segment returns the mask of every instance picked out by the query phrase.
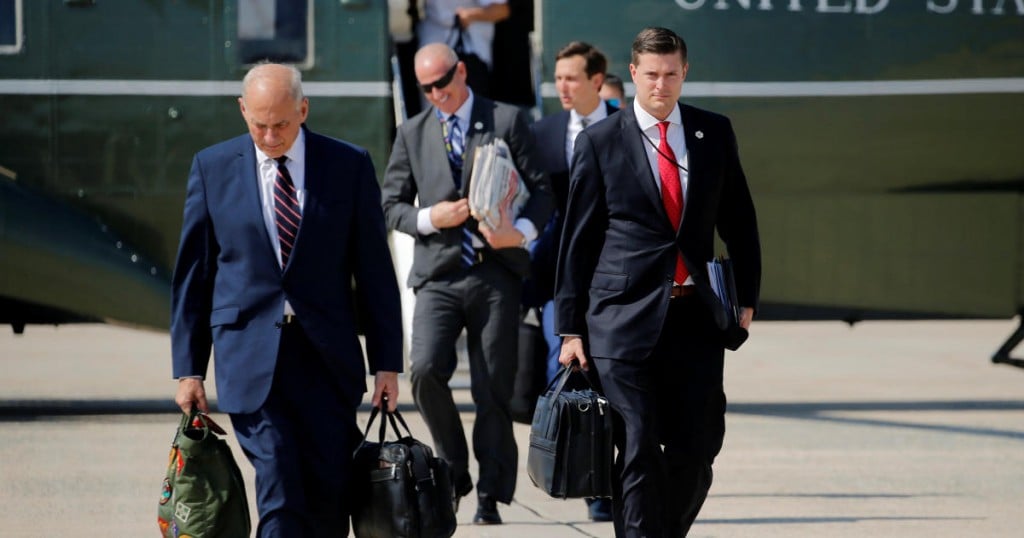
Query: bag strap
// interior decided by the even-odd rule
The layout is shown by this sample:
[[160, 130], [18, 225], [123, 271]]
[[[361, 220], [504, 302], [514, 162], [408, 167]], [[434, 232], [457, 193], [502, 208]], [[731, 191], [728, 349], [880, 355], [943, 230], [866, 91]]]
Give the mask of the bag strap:
[[[445, 41], [448, 45], [449, 44], [456, 53], [461, 55], [466, 53], [466, 47], [471, 46], [470, 34], [461, 25], [457, 13], [454, 17], [453, 25]], [[456, 37], [454, 41], [452, 40], [453, 36]]]
[[203, 440], [210, 436], [212, 431], [215, 434], [226, 435], [225, 431], [205, 413], [201, 412], [195, 404], [193, 404], [189, 413], [183, 413], [172, 444], [177, 444], [179, 436], [184, 436], [187, 429], [192, 428], [196, 428], [202, 430], [203, 434], [201, 440]]
[[555, 390], [549, 402], [549, 407], [553, 407], [558, 395], [562, 392], [569, 378], [573, 373], [583, 377], [587, 384], [592, 390], [596, 390], [588, 376], [579, 371], [579, 363], [576, 359], [569, 364], [560, 369], [543, 392], [546, 393], [550, 391], [555, 387]]
[[[353, 452], [353, 456], [354, 458], [359, 451], [367, 442], [370, 429], [379, 412], [379, 407], [373, 407], [368, 421], [365, 428], [362, 441], [357, 446]], [[384, 435], [381, 433], [381, 437]]]
[[383, 445], [386, 436], [388, 423], [390, 423], [393, 430], [398, 438], [403, 437], [402, 432], [398, 426], [399, 422], [404, 428], [407, 436], [412, 437], [411, 431], [398, 410], [392, 412], [386, 410], [388, 400], [387, 395], [383, 395], [380, 407], [372, 407], [370, 416], [364, 431], [362, 441], [353, 452], [353, 456], [357, 453], [359, 449], [368, 442], [371, 428], [378, 415], [382, 415], [380, 424], [378, 430], [378, 443]]

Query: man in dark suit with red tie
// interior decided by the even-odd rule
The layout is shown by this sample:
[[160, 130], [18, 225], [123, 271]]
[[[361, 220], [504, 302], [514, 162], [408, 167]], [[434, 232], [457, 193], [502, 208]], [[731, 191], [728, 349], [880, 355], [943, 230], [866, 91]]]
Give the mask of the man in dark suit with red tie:
[[258, 538], [346, 537], [349, 526], [352, 451], [361, 439], [355, 413], [366, 390], [366, 367], [354, 320], [360, 319], [365, 337], [370, 373], [375, 375], [372, 403], [378, 407], [386, 394], [393, 410], [398, 396], [397, 374], [402, 370], [400, 301], [379, 203], [380, 192], [370, 157], [364, 149], [312, 132], [303, 125], [309, 111], [297, 68], [279, 64], [258, 64], [243, 79], [240, 109], [250, 133], [201, 150], [194, 158], [188, 182], [180, 245], [173, 279], [171, 333], [174, 377], [179, 379], [176, 401], [185, 413], [193, 407], [209, 410], [203, 383], [214, 347], [219, 411], [229, 413], [238, 441], [256, 471], [256, 500], [259, 513]]
[[613, 512], [617, 537], [685, 537], [704, 501], [712, 481], [712, 465], [724, 438], [725, 397], [723, 387], [724, 331], [722, 306], [710, 286], [706, 265], [713, 257], [716, 229], [734, 263], [741, 327], [748, 328], [759, 298], [760, 250], [755, 213], [730, 122], [726, 117], [677, 102], [688, 70], [685, 41], [669, 29], [646, 28], [634, 39], [630, 71], [637, 90], [633, 105], [582, 132], [576, 140], [571, 169], [570, 192], [556, 275], [556, 330], [564, 337], [559, 362], [595, 369], [616, 416], [616, 479], [613, 483]]

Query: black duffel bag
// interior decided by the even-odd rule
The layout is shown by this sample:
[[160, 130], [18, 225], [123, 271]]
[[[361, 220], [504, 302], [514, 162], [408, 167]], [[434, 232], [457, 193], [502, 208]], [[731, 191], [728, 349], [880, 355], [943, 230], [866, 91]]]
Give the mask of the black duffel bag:
[[[354, 453], [354, 482], [358, 488], [353, 497], [352, 526], [356, 538], [448, 538], [456, 531], [455, 500], [449, 465], [442, 459], [434, 457], [430, 447], [413, 438], [406, 423], [398, 411], [382, 413], [377, 443], [367, 439], [371, 427], [380, 410], [373, 408], [361, 443]], [[399, 439], [395, 441], [385, 441], [388, 422]], [[397, 423], [404, 427], [406, 435], [402, 435]], [[382, 406], [386, 410], [386, 398]]]
[[[611, 497], [612, 464], [613, 456], [612, 417], [608, 401], [594, 389], [587, 377], [572, 366], [567, 366], [558, 373], [538, 399], [532, 422], [527, 462], [528, 474], [535, 485], [554, 498]], [[585, 379], [587, 388], [580, 390], [564, 390], [568, 380], [575, 377]]]

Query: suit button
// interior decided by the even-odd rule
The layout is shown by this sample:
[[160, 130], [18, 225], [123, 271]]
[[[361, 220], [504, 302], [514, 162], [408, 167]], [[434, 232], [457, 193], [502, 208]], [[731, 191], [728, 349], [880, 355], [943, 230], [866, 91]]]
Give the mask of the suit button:
[[281, 329], [283, 327], [283, 323], [279, 321], [278, 321], [274, 323], [274, 327], [277, 329]]

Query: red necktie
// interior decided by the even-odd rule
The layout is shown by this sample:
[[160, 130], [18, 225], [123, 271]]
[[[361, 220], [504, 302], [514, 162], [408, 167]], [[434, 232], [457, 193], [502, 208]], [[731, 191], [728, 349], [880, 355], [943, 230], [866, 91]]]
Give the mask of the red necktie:
[[[658, 149], [658, 165], [663, 203], [666, 211], [674, 230], [679, 230], [683, 208], [683, 197], [680, 178], [675, 155], [667, 140], [667, 130], [670, 122], [664, 121], [658, 123], [660, 134], [660, 141]], [[689, 274], [680, 252], [677, 257], [674, 279], [675, 283], [682, 285], [686, 280]]]
[[280, 245], [282, 267], [286, 267], [294, 245], [301, 219], [301, 211], [297, 199], [296, 190], [285, 163], [287, 157], [283, 156], [276, 159], [278, 164], [274, 188], [275, 210], [275, 217]]

